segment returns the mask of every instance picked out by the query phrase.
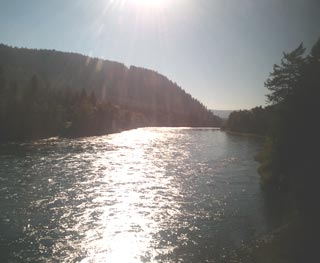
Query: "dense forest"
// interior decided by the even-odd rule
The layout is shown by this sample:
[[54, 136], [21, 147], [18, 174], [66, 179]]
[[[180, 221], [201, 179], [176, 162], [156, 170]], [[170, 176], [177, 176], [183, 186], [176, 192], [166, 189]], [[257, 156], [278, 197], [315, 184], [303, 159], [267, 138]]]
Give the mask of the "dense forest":
[[221, 126], [221, 120], [210, 112], [204, 105], [187, 93], [176, 84], [156, 72], [149, 70], [132, 66], [128, 68], [123, 64], [72, 53], [65, 53], [52, 50], [37, 50], [21, 48], [14, 48], [0, 44], [0, 141], [33, 139], [54, 136], [68, 136], [72, 137], [104, 134], [130, 128], [149, 126]]
[[319, 158], [319, 136], [320, 132], [319, 117], [320, 77], [320, 40], [318, 40], [307, 55], [303, 43], [291, 52], [283, 54], [280, 64], [274, 65], [273, 69], [265, 83], [265, 87], [269, 90], [267, 97], [270, 106], [263, 108], [256, 108], [249, 111], [241, 111], [232, 113], [227, 123], [227, 129], [243, 132], [250, 132], [266, 135], [266, 142], [262, 151], [257, 155], [257, 159], [261, 162], [260, 171], [263, 185], [280, 191], [284, 193], [289, 193], [293, 198], [298, 209], [309, 219], [318, 220], [320, 215], [320, 211], [316, 203], [320, 196], [319, 186], [320, 180], [317, 163]]

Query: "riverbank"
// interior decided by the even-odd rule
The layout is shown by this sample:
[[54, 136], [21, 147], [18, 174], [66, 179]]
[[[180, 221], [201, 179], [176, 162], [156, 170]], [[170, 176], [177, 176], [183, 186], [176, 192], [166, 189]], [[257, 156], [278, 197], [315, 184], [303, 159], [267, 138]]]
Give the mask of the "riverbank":
[[234, 135], [249, 137], [263, 138], [267, 138], [265, 137], [267, 136], [258, 134], [252, 133], [247, 133], [234, 131], [226, 129], [221, 128], [221, 130], [229, 134]]
[[[273, 188], [266, 188], [266, 182], [271, 176], [265, 168], [263, 164], [265, 157], [261, 158], [266, 153], [261, 151], [260, 154], [255, 156], [255, 160], [261, 163], [258, 171], [260, 175], [261, 185], [264, 189], [266, 201], [270, 204], [272, 210], [279, 210], [274, 213], [284, 214], [283, 223], [271, 232], [257, 238], [246, 244], [236, 252], [238, 258], [242, 258], [241, 262], [250, 263], [289, 263], [314, 262], [314, 253], [317, 249], [312, 249], [312, 244], [316, 244], [316, 240], [312, 234], [312, 230], [298, 212], [294, 206], [292, 196], [287, 195], [286, 197]], [[227, 133], [232, 135], [265, 139], [268, 137], [259, 134], [238, 132], [225, 129], [221, 129]], [[283, 208], [275, 209], [274, 206], [278, 206], [277, 200], [281, 203], [279, 206]], [[238, 261], [230, 261], [234, 263]]]

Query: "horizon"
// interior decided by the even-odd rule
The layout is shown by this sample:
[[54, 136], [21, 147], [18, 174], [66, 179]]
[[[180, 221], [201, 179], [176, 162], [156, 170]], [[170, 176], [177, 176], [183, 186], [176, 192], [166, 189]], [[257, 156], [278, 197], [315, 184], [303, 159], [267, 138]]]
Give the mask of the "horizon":
[[45, 3], [33, 0], [22, 6], [19, 1], [2, 1], [2, 7], [0, 11], [0, 42], [9, 46], [53, 50], [75, 53], [143, 68], [155, 71], [176, 83], [209, 109], [226, 110], [250, 109], [256, 106], [265, 106], [267, 90], [263, 85], [274, 65], [278, 63], [282, 52], [289, 52], [303, 42], [308, 49], [320, 37], [320, 31], [318, 15], [320, 11], [320, 3], [314, 0], [302, 1], [276, 1], [255, 1], [248, 0], [241, 4], [234, 1], [227, 3], [220, 1], [212, 2], [207, 0], [195, 1], [187, 1], [177, 0], [173, 1], [161, 0], [150, 2], [143, 0], [138, 1], [118, 0], [88, 2], [83, 0], [66, 2], [60, 1]]

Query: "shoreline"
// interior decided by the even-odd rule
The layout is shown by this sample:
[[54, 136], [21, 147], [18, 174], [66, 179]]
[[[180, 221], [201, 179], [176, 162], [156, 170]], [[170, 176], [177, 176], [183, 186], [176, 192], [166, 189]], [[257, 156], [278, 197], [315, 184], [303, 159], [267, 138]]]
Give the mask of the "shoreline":
[[229, 134], [233, 135], [242, 136], [249, 137], [264, 138], [264, 140], [267, 136], [266, 135], [262, 135], [253, 133], [247, 133], [235, 131], [228, 130], [226, 129], [222, 129], [221, 127], [221, 131], [223, 131]]
[[14, 143], [25, 143], [37, 141], [42, 140], [47, 140], [52, 138], [65, 139], [74, 139], [90, 137], [104, 136], [123, 132], [136, 129], [143, 128], [174, 128], [197, 129], [202, 130], [200, 129], [207, 130], [220, 130], [222, 131], [221, 127], [200, 126], [142, 126], [140, 127], [135, 127], [119, 129], [110, 130], [109, 132], [105, 133], [101, 133], [75, 136], [61, 135], [54, 135], [46, 137], [33, 138], [18, 140], [7, 140], [1, 141], [0, 139], [0, 145]]

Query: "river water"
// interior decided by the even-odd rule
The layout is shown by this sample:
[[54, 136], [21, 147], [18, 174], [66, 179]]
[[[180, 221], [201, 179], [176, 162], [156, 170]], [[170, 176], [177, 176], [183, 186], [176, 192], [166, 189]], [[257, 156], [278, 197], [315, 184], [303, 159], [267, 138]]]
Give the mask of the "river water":
[[259, 185], [259, 177], [256, 171], [258, 165], [253, 158], [263, 143], [261, 139], [231, 135], [214, 129], [170, 128], [142, 128], [105, 136], [74, 139], [61, 139], [55, 138], [20, 144], [6, 144], [0, 146], [0, 261], [5, 262], [164, 262], [234, 262], [243, 262], [236, 253], [239, 249], [261, 235], [270, 232], [277, 223], [268, 213], [268, 208]]

